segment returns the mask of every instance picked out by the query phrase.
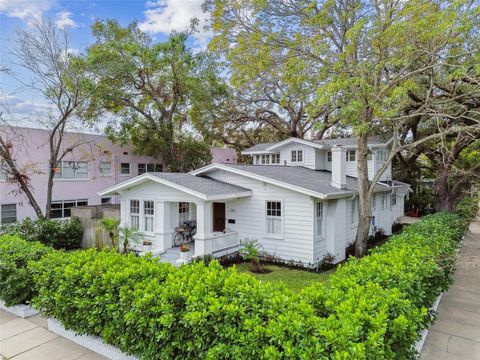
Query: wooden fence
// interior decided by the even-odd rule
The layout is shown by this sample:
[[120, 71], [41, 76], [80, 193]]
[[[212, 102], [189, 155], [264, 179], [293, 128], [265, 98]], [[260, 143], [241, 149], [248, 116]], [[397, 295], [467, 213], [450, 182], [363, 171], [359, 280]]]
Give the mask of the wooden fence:
[[93, 248], [102, 249], [105, 247], [109, 247], [111, 243], [109, 235], [107, 231], [105, 231], [101, 223], [101, 219], [106, 218], [111, 218], [120, 219], [120, 210], [118, 205], [97, 205], [95, 206], [85, 206], [72, 208], [72, 216], [78, 217], [82, 225], [84, 232], [81, 247], [84, 248]]

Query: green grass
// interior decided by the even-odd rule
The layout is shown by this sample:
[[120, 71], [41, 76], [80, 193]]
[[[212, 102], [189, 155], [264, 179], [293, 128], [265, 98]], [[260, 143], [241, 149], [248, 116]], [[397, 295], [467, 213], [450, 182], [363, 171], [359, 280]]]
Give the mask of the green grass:
[[265, 274], [258, 274], [250, 272], [250, 263], [244, 263], [236, 264], [238, 271], [250, 274], [262, 282], [280, 282], [293, 291], [298, 292], [304, 288], [316, 282], [324, 282], [328, 281], [329, 276], [334, 270], [321, 273], [317, 273], [274, 265], [266, 265], [264, 266], [272, 272]]

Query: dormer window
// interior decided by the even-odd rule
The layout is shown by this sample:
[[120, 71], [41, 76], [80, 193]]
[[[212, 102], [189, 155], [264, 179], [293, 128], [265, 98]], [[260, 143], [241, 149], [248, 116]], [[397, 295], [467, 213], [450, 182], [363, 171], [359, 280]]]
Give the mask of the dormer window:
[[346, 156], [346, 161], [348, 161], [352, 162], [356, 160], [356, 151], [354, 150], [349, 150], [345, 152]]
[[331, 163], [332, 161], [332, 152], [330, 151], [328, 152], [327, 153], [327, 162]]
[[291, 153], [291, 162], [303, 162], [303, 151], [301, 150], [292, 150]]

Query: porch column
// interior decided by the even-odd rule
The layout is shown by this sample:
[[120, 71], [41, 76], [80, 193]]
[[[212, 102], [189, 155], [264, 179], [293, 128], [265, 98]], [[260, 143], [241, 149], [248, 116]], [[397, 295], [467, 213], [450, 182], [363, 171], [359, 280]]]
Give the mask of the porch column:
[[196, 202], [197, 220], [197, 232], [194, 237], [195, 241], [195, 256], [201, 256], [211, 254], [212, 250], [211, 238], [212, 232], [212, 202]]
[[167, 249], [172, 247], [172, 236], [173, 232], [171, 228], [171, 209], [170, 202], [161, 201], [157, 201], [155, 205], [155, 236], [157, 244], [156, 245], [160, 251], [164, 252], [166, 248]]

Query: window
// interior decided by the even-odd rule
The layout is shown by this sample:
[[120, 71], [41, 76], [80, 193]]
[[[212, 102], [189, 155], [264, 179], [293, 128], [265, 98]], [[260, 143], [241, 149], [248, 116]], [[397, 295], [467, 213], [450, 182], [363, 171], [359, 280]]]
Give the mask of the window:
[[317, 238], [323, 237], [324, 233], [324, 228], [323, 224], [324, 218], [324, 209], [323, 202], [317, 202], [316, 205], [315, 213], [316, 225], [316, 234]]
[[266, 234], [271, 236], [280, 237], [282, 234], [282, 203], [279, 201], [266, 201]]
[[12, 223], [17, 221], [17, 215], [16, 204], [2, 204], [1, 207], [1, 223], [4, 224]]
[[179, 225], [183, 225], [184, 223], [185, 222], [189, 220], [189, 203], [187, 202], [179, 202]]
[[257, 155], [255, 156], [256, 162], [257, 165], [260, 164], [260, 155]]
[[396, 206], [397, 202], [397, 198], [395, 194], [394, 194], [391, 199], [391, 204], [392, 206]]
[[279, 164], [280, 162], [280, 154], [272, 154], [274, 155], [270, 155], [272, 156], [272, 160], [271, 163], [274, 164]]
[[329, 151], [327, 153], [327, 162], [331, 163], [332, 161], [332, 153], [333, 152]]
[[291, 162], [303, 162], [303, 151], [301, 150], [292, 150], [291, 153]]
[[355, 161], [356, 159], [356, 151], [354, 150], [349, 150], [345, 152], [346, 156], [346, 161]]
[[112, 174], [112, 166], [111, 162], [100, 162], [100, 174], [103, 176], [108, 176]]
[[154, 202], [152, 201], [145, 201], [143, 202], [144, 206], [143, 208], [144, 220], [144, 231], [147, 232], [154, 232]]
[[270, 162], [270, 155], [261, 155], [261, 164], [269, 164]]
[[120, 174], [123, 175], [130, 175], [130, 163], [121, 163], [120, 166]]
[[357, 222], [357, 204], [355, 199], [353, 200], [349, 200], [350, 219], [350, 223], [351, 225], [355, 225]]
[[51, 218], [67, 218], [71, 216], [71, 208], [79, 206], [88, 206], [88, 199], [81, 199], [79, 200], [67, 200], [53, 201], [51, 205]]
[[105, 198], [101, 198], [101, 204], [110, 204], [112, 203], [112, 199], [111, 197], [107, 197]]
[[162, 172], [163, 170], [163, 165], [161, 164], [157, 164], [151, 163], [147, 164], [141, 163], [142, 164], [138, 164], [138, 175], [140, 175], [146, 172]]
[[387, 160], [388, 154], [387, 150], [383, 149], [379, 149], [378, 151], [377, 149], [377, 161], [380, 162], [385, 162]]
[[132, 229], [139, 230], [140, 228], [140, 201], [138, 200], [130, 200], [130, 226]]
[[54, 178], [59, 179], [88, 179], [88, 162], [72, 161], [60, 161], [57, 168], [55, 169], [55, 173]]

